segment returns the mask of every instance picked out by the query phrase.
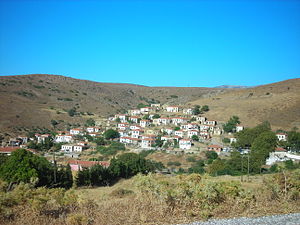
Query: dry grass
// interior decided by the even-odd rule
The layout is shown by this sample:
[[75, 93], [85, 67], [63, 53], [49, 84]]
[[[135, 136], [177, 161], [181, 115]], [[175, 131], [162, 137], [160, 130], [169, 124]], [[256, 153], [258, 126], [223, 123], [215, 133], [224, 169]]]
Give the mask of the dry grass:
[[295, 127], [300, 128], [300, 79], [293, 79], [271, 84], [247, 89], [240, 89], [234, 90], [211, 97], [204, 97], [190, 103], [192, 104], [209, 105], [211, 110], [206, 114], [208, 118], [226, 122], [231, 116], [236, 115], [240, 117], [242, 124], [251, 127], [256, 125], [264, 121], [269, 121], [274, 129], [282, 129], [286, 130]]
[[[287, 213], [299, 212], [299, 199], [294, 201], [283, 198], [276, 199], [272, 197], [271, 192], [264, 187], [264, 180], [270, 176], [263, 176], [251, 177], [251, 182], [242, 184], [246, 192], [241, 189], [231, 189], [236, 186], [228, 185], [227, 188], [228, 196], [220, 202], [210, 202], [207, 206], [206, 199], [188, 198], [183, 191], [190, 186], [190, 192], [199, 185], [205, 188], [204, 184], [210, 185], [216, 183], [225, 183], [230, 184], [230, 181], [236, 181], [232, 184], [238, 184], [239, 177], [234, 177], [226, 176], [215, 178], [195, 175], [185, 176], [168, 177], [161, 175], [153, 175], [148, 178], [139, 176], [126, 180], [122, 180], [112, 187], [84, 188], [75, 190], [75, 196], [78, 196], [77, 204], [63, 203], [66, 210], [57, 217], [53, 214], [48, 214], [55, 209], [59, 209], [58, 203], [52, 200], [45, 205], [42, 196], [32, 197], [33, 202], [39, 202], [33, 206], [31, 202], [18, 204], [14, 210], [15, 214], [14, 218], [10, 220], [0, 221], [0, 224], [26, 224], [30, 225], [47, 224], [86, 225], [88, 224], [111, 225], [164, 224], [172, 224], [185, 223], [193, 221], [205, 220], [209, 218], [226, 218], [240, 216], [254, 217], [258, 216]], [[170, 188], [177, 192], [179, 199], [174, 199], [167, 197], [169, 191], [162, 189], [160, 193], [157, 185], [163, 187]], [[67, 202], [72, 202], [72, 195], [67, 196]], [[43, 205], [42, 210], [37, 210], [36, 205]], [[153, 183], [148, 183], [151, 179]], [[53, 192], [55, 197], [57, 192]], [[241, 194], [236, 195], [236, 191]]]

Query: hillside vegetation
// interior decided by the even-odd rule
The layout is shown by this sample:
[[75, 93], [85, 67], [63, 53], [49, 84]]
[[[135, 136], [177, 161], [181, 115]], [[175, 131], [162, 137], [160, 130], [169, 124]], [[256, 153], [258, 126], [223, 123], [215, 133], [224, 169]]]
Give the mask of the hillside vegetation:
[[195, 101], [190, 102], [193, 104], [204, 105], [209, 105], [211, 110], [205, 114], [210, 119], [214, 119], [220, 121], [226, 121], [233, 115], [238, 116], [242, 122], [242, 124], [247, 126], [252, 127], [264, 121], [269, 121], [271, 124], [273, 129], [280, 129], [287, 130], [295, 127], [300, 128], [300, 79], [292, 79], [281, 82], [245, 89], [230, 89], [230, 91], [224, 92], [214, 96], [204, 96]]
[[[61, 124], [70, 123], [83, 123], [87, 118], [92, 117], [96, 119], [100, 117], [105, 117], [134, 108], [140, 103], [148, 104], [153, 103], [159, 103], [182, 104], [199, 98], [204, 94], [214, 95], [216, 93], [221, 91], [221, 89], [203, 88], [151, 87], [127, 84], [101, 83], [75, 79], [67, 77], [55, 75], [46, 75], [36, 74], [34, 75], [10, 76], [2, 76], [0, 79], [0, 100], [1, 104], [0, 109], [0, 132], [16, 132], [22, 133], [22, 128], [35, 126], [51, 128], [51, 120], [58, 120]], [[80, 116], [69, 117], [67, 111], [74, 108]]]

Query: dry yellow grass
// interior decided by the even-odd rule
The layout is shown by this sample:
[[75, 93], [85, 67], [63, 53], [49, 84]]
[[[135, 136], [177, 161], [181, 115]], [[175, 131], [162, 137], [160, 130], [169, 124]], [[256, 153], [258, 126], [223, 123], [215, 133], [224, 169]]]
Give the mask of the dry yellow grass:
[[205, 105], [209, 105], [210, 111], [205, 114], [209, 119], [214, 119], [220, 121], [226, 122], [231, 116], [236, 115], [240, 117], [242, 124], [251, 127], [257, 125], [257, 124], [267, 120], [271, 123], [273, 129], [282, 129], [286, 130], [295, 127], [300, 128], [300, 79], [293, 79], [277, 83], [246, 89], [231, 90], [231, 91], [220, 94], [216, 96], [208, 97], [203, 97], [195, 101], [191, 102], [191, 104]]

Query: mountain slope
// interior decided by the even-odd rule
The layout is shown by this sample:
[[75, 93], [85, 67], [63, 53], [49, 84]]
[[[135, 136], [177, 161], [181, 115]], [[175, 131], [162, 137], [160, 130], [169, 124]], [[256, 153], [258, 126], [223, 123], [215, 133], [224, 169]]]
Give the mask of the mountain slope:
[[[150, 87], [128, 84], [101, 83], [84, 80], [80, 80], [62, 76], [54, 75], [45, 75], [35, 74], [33, 75], [7, 76], [0, 77], [0, 98], [1, 102], [0, 111], [0, 132], [6, 132], [10, 131], [22, 133], [23, 127], [27, 128], [34, 126], [51, 128], [51, 120], [62, 120], [61, 124], [73, 123], [83, 123], [92, 114], [95, 119], [108, 116], [135, 107], [140, 103], [146, 103], [157, 102], [175, 104], [185, 103], [189, 101], [196, 100], [204, 94], [209, 95], [213, 95], [224, 90], [220, 89], [206, 88]], [[86, 115], [71, 117], [65, 112], [74, 107], [79, 112]]]
[[209, 118], [222, 121], [226, 121], [233, 115], [239, 116], [243, 124], [247, 126], [253, 126], [264, 121], [269, 121], [274, 129], [282, 129], [286, 130], [295, 127], [300, 128], [300, 79], [292, 79], [284, 81], [256, 87], [244, 89], [231, 89], [231, 90], [212, 97], [203, 97], [191, 102], [191, 104], [197, 104], [202, 105], [206, 104], [210, 106], [211, 110], [206, 114]]

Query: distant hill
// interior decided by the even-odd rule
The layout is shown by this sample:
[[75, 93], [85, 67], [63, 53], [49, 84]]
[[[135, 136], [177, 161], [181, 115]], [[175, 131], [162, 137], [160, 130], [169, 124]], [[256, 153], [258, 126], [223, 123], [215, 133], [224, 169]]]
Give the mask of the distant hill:
[[244, 86], [234, 85], [223, 85], [215, 87], [216, 88], [248, 88], [248, 86]]
[[202, 105], [206, 104], [210, 106], [211, 110], [206, 114], [210, 119], [214, 119], [226, 122], [233, 115], [239, 116], [243, 124], [247, 126], [253, 126], [268, 119], [274, 129], [282, 129], [286, 130], [295, 127], [300, 128], [300, 78], [297, 79], [292, 79], [280, 82], [244, 89], [230, 89], [229, 91], [221, 93], [215, 96], [204, 96], [195, 101], [192, 101], [191, 104], [195, 104]]
[[[67, 124], [82, 123], [88, 118], [92, 117], [97, 119], [118, 113], [123, 112], [128, 109], [136, 107], [140, 103], [148, 104], [154, 102], [177, 104], [181, 104], [195, 100], [204, 95], [213, 96], [220, 92], [224, 91], [223, 89], [192, 87], [187, 88], [183, 87], [149, 87], [132, 84], [106, 83], [101, 83], [84, 80], [75, 79], [58, 75], [32, 74], [34, 75], [6, 76], [0, 77], [0, 98], [1, 102], [0, 111], [0, 132], [5, 132], [24, 133], [24, 129], [32, 127], [42, 127], [51, 128], [51, 120], [61, 120], [60, 125], [63, 130]], [[71, 117], [65, 112], [74, 107], [82, 116]]]

